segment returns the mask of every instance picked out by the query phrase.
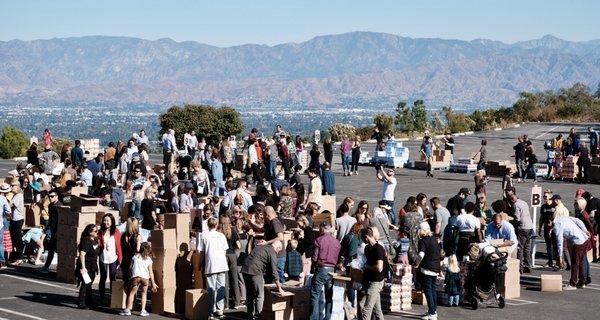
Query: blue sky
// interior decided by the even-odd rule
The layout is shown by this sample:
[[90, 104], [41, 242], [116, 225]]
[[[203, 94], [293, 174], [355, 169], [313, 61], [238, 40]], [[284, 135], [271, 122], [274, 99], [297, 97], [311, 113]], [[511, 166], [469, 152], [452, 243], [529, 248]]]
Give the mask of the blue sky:
[[25, 40], [91, 35], [133, 36], [146, 39], [171, 38], [177, 41], [190, 40], [220, 46], [225, 46], [254, 43], [271, 45], [286, 42], [301, 42], [319, 35], [334, 34], [360, 30], [393, 33], [401, 36], [473, 40], [477, 38], [484, 38], [503, 41], [509, 43], [541, 37], [548, 33], [564, 39], [581, 41], [600, 38], [600, 1], [477, 0], [471, 1], [448, 0], [442, 1], [344, 1], [332, 0], [310, 1], [226, 1], [189, 1], [185, 0], [164, 1], [140, 0], [102, 1], [46, 1], [7, 1], [0, 2], [0, 40], [20, 39]]

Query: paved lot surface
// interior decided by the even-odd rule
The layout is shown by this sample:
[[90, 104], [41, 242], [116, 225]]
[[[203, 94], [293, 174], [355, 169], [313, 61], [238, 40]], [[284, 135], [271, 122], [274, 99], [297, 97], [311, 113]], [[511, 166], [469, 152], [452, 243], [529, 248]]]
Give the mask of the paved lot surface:
[[[75, 308], [77, 292], [74, 286], [53, 282], [53, 274], [43, 275], [31, 268], [22, 267], [18, 269], [10, 268], [0, 272], [0, 320], [7, 319], [112, 319], [119, 316], [107, 309], [83, 311]], [[522, 297], [517, 300], [507, 300], [507, 307], [501, 310], [494, 306], [474, 311], [469, 309], [438, 307], [439, 319], [527, 319], [597, 319], [597, 303], [600, 296], [600, 284], [600, 264], [592, 264], [592, 278], [595, 282], [586, 289], [557, 293], [539, 293], [539, 274], [555, 272], [545, 269], [535, 269], [532, 274], [522, 278]], [[512, 148], [518, 135], [525, 133], [529, 134], [538, 150], [540, 160], [545, 159], [545, 154], [540, 150], [543, 142], [569, 130], [570, 125], [528, 124], [523, 127], [456, 137], [457, 158], [478, 150], [480, 140], [484, 138], [488, 140], [488, 152], [490, 160], [510, 159], [514, 161]], [[398, 186], [396, 193], [396, 207], [402, 205], [408, 196], [423, 192], [430, 196], [439, 196], [444, 203], [463, 186], [473, 188], [473, 177], [466, 174], [435, 172], [435, 178], [425, 178], [425, 172], [411, 169], [397, 169]], [[335, 153], [334, 169], [336, 176], [336, 190], [339, 197], [350, 196], [358, 200], [366, 199], [374, 206], [379, 199], [382, 186], [375, 176], [375, 170], [371, 167], [361, 167], [359, 176], [344, 177], [340, 173], [339, 157]], [[572, 209], [572, 199], [579, 184], [566, 182], [542, 181], [537, 183], [545, 189], [549, 188], [562, 195], [564, 203]], [[385, 319], [417, 318], [426, 311], [425, 307], [413, 305], [413, 310], [408, 312], [388, 314]], [[493, 200], [500, 197], [500, 178], [492, 178], [488, 188], [488, 199]], [[517, 191], [527, 202], [533, 182], [517, 184]], [[11, 161], [0, 161], [0, 175], [4, 176], [15, 164]], [[416, 159], [419, 142], [411, 141], [405, 144], [411, 148], [411, 158]], [[600, 195], [600, 185], [582, 185], [595, 195]], [[545, 262], [543, 258], [544, 247], [542, 243], [537, 247], [539, 265]], [[231, 319], [243, 319], [243, 313], [238, 312], [227, 315]], [[372, 152], [373, 146], [365, 145], [363, 149]], [[569, 278], [568, 272], [561, 272], [565, 281]], [[582, 132], [586, 125], [579, 125], [577, 129]], [[158, 319], [163, 317], [152, 315], [149, 319]]]

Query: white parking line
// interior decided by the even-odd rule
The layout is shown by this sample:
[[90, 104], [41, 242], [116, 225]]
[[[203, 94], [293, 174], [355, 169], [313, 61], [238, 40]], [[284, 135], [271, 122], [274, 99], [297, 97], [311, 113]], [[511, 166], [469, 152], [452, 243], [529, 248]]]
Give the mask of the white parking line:
[[3, 308], [0, 308], [0, 312], [2, 312], [17, 315], [19, 316], [37, 320], [45, 320], [47, 319], [43, 318], [27, 314]]
[[16, 299], [16, 297], [12, 296], [14, 297], [4, 297], [0, 298], [0, 300], [7, 300]]
[[18, 276], [6, 274], [0, 274], [0, 276], [2, 276], [16, 279], [33, 283], [40, 284], [44, 285], [74, 292], [78, 292], [78, 290], [59, 285], [49, 283], [41, 281], [35, 280], [30, 279]]
[[[505, 304], [515, 306], [520, 306], [532, 304], [537, 304], [538, 302], [526, 300], [520, 299], [506, 299], [506, 300]], [[515, 301], [518, 303], [509, 302], [511, 301]]]
[[534, 138], [534, 139], [538, 139], [553, 131], [555, 129], [559, 127], [558, 125], [545, 132], [535, 137]]

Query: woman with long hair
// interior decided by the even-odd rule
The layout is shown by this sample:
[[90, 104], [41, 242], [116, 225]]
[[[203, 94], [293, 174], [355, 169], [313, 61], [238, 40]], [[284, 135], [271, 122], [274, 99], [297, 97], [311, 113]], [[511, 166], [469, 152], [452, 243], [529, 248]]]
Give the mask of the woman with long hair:
[[308, 220], [306, 216], [302, 214], [298, 214], [295, 219], [298, 225], [299, 230], [297, 251], [302, 254], [303, 266], [303, 271], [299, 278], [300, 284], [303, 285], [307, 275], [310, 273], [312, 261], [312, 257], [315, 249], [314, 248], [315, 235], [314, 231], [310, 225]]
[[358, 165], [361, 154], [361, 143], [360, 138], [357, 134], [353, 140], [352, 144], [351, 161], [351, 165], [350, 170], [351, 174], [358, 175]]
[[225, 299], [226, 305], [228, 305], [230, 309], [235, 308], [241, 305], [241, 298], [239, 288], [239, 279], [240, 275], [237, 266], [237, 253], [241, 248], [238, 231], [236, 227], [232, 223], [229, 214], [224, 214], [219, 217], [219, 222], [217, 230], [218, 231], [224, 234], [228, 244], [228, 248], [226, 251], [226, 257], [228, 268], [225, 290]]
[[101, 301], [104, 301], [105, 295], [105, 283], [108, 276], [110, 283], [110, 287], [112, 287], [112, 282], [116, 280], [116, 273], [118, 265], [122, 262], [121, 238], [121, 234], [116, 228], [115, 219], [113, 215], [107, 212], [103, 217], [98, 236], [100, 250], [100, 254], [99, 258], [100, 262], [100, 279], [99, 288]]
[[79, 254], [76, 265], [76, 275], [78, 279], [79, 288], [78, 307], [81, 309], [88, 309], [88, 305], [94, 305], [92, 294], [92, 284], [98, 270], [98, 259], [99, 249], [97, 237], [98, 230], [95, 224], [89, 224], [84, 229], [81, 235], [78, 247]]
[[133, 257], [140, 251], [140, 247], [142, 243], [142, 237], [139, 232], [139, 221], [131, 216], [127, 219], [125, 231], [121, 236], [122, 259], [121, 264], [122, 278], [125, 285], [123, 287], [123, 295], [122, 308], [126, 309], [126, 298], [128, 291], [126, 290], [129, 286], [131, 278], [131, 266]]
[[233, 167], [234, 166], [235, 156], [234, 150], [230, 140], [228, 139], [223, 139], [222, 142], [220, 152], [221, 157], [224, 169], [225, 176], [229, 175], [230, 174]]
[[60, 160], [63, 164], [65, 161], [65, 160], [70, 158], [70, 154], [71, 146], [69, 142], [67, 142], [62, 145], [60, 153]]
[[361, 200], [358, 204], [355, 211], [354, 216], [357, 220], [358, 223], [362, 224], [363, 228], [369, 226], [369, 220], [371, 216], [369, 205], [367, 201], [365, 200]]
[[430, 228], [428, 223], [424, 222], [420, 224], [418, 248], [418, 254], [421, 258], [418, 264], [419, 273], [420, 273], [421, 284], [424, 289], [427, 302], [429, 319], [437, 319], [437, 301], [436, 280], [441, 268], [441, 250], [439, 245]]

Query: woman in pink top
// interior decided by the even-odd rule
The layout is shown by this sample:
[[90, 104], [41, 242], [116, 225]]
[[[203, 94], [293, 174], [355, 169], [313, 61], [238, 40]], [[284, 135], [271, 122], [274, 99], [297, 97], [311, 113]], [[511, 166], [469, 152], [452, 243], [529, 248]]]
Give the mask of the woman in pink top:
[[343, 168], [344, 172], [344, 176], [349, 176], [350, 174], [350, 163], [352, 152], [352, 142], [349, 140], [348, 136], [343, 136], [343, 138], [341, 144], [341, 155]]

